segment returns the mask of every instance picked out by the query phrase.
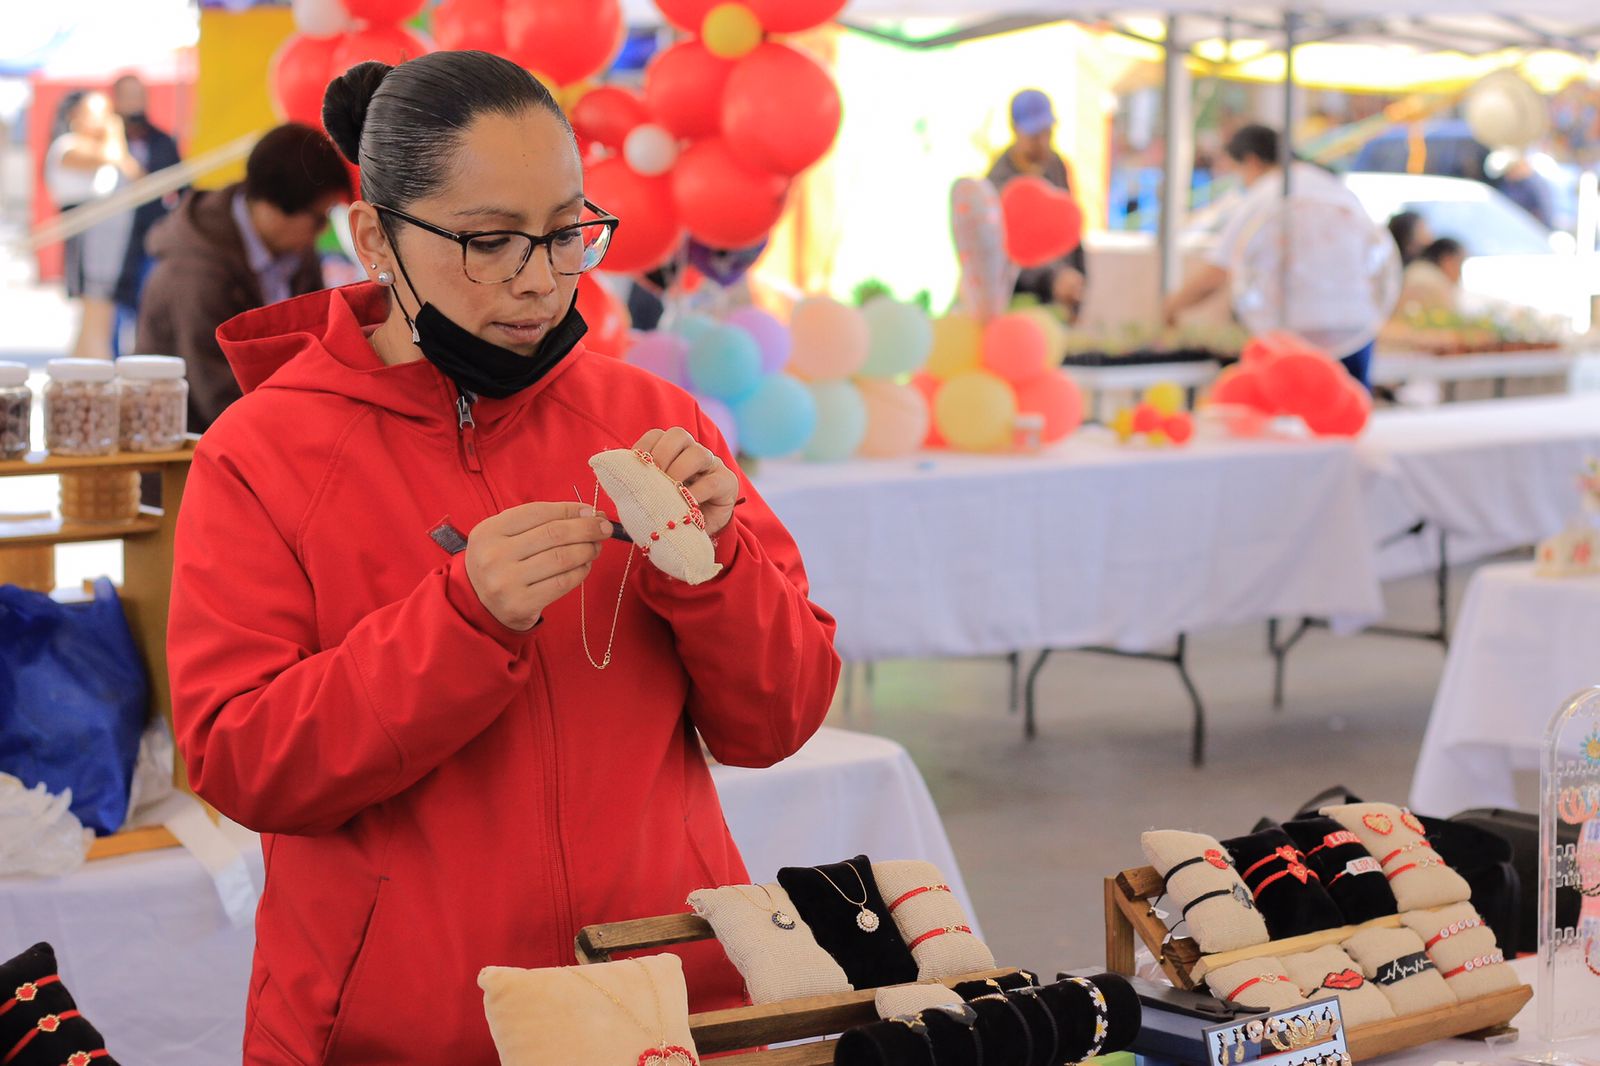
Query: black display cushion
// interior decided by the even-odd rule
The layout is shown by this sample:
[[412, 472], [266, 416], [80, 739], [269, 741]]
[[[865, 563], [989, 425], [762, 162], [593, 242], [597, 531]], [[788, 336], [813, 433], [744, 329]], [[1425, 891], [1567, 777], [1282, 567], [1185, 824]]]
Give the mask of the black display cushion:
[[928, 1029], [933, 1045], [936, 1066], [990, 1066], [988, 1057], [985, 1053], [976, 1029], [967, 1025], [947, 1012], [936, 1008], [923, 1011], [920, 1015]]
[[1007, 992], [1007, 999], [1016, 1006], [1028, 1025], [1032, 1037], [1034, 1050], [1032, 1066], [1058, 1066], [1064, 1060], [1056, 1053], [1059, 1042], [1059, 1031], [1053, 1015], [1046, 1004], [1034, 995], [1019, 991]]
[[[54, 1032], [39, 1032], [16, 1057], [10, 1060], [9, 1066], [60, 1066], [79, 1052], [92, 1053], [105, 1049], [103, 1037], [87, 1019], [79, 1017], [64, 1020]], [[31, 1000], [18, 1003], [0, 1016], [0, 1058], [10, 1054], [29, 1031], [36, 1030], [39, 1021], [49, 1015], [61, 1016], [78, 1008], [64, 982], [56, 981], [38, 987]], [[0, 965], [0, 1004], [14, 999], [23, 985], [59, 975], [54, 949], [47, 943], [39, 943]], [[92, 1060], [95, 1066], [118, 1066], [115, 1059], [103, 1055]]]
[[1109, 1054], [1126, 1050], [1137, 1037], [1142, 1025], [1143, 1006], [1137, 992], [1126, 978], [1117, 974], [1107, 972], [1094, 975], [1090, 979], [1101, 991], [1107, 1002], [1109, 1025], [1107, 1038], [1102, 1047], [1102, 1054]]
[[[1221, 842], [1233, 858], [1235, 866], [1255, 896], [1258, 909], [1265, 920], [1272, 939], [1279, 940], [1338, 927], [1344, 924], [1343, 915], [1317, 877], [1308, 875], [1303, 882], [1295, 876], [1285, 876], [1266, 884], [1270, 878], [1289, 867], [1288, 861], [1274, 856], [1281, 849], [1299, 850], [1290, 836], [1279, 826]], [[1269, 861], [1247, 874], [1260, 861], [1270, 857]]]
[[953, 990], [964, 999], [971, 1000], [981, 996], [993, 994], [997, 991], [1008, 992], [1021, 988], [1038, 985], [1038, 976], [1028, 971], [1019, 971], [984, 981], [965, 981], [952, 986]]
[[1040, 998], [1051, 1011], [1056, 1021], [1059, 1037], [1056, 1057], [1058, 1061], [1078, 1063], [1089, 1057], [1093, 1042], [1099, 1013], [1092, 1001], [1089, 989], [1075, 981], [1063, 981], [1040, 988]]
[[1318, 873], [1324, 887], [1339, 909], [1345, 924], [1361, 924], [1373, 919], [1398, 913], [1397, 903], [1387, 879], [1382, 872], [1343, 875], [1351, 863], [1373, 858], [1359, 839], [1327, 848], [1323, 844], [1332, 834], [1349, 832], [1335, 819], [1317, 816], [1298, 819], [1284, 824], [1283, 828], [1307, 856], [1307, 864]]
[[977, 998], [970, 1003], [978, 1013], [978, 1031], [982, 1044], [986, 1066], [1002, 1066], [1007, 1063], [1016, 1066], [1031, 1066], [1029, 1052], [1032, 1047], [1032, 1039], [1025, 1016], [1020, 1013], [1020, 1008], [1002, 997], [993, 999]]
[[[853, 987], [862, 990], [918, 981], [918, 966], [902, 938], [875, 881], [868, 857], [861, 855], [847, 861], [817, 868], [787, 867], [780, 870], [777, 878], [820, 944], [841, 966]], [[862, 906], [845, 898], [859, 899], [864, 886], [867, 906], [879, 919], [877, 929], [869, 933], [861, 929], [856, 922]]]
[[838, 1066], [938, 1066], [934, 1059], [929, 1039], [898, 1022], [882, 1021], [846, 1030], [835, 1044], [834, 1063]]

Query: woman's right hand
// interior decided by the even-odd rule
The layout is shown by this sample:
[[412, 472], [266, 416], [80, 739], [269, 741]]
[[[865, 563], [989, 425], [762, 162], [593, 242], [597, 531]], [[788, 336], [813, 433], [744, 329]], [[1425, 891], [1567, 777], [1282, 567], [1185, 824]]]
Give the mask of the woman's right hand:
[[614, 527], [587, 505], [572, 503], [533, 503], [511, 508], [480, 522], [469, 535], [465, 558], [467, 574], [482, 604], [504, 625], [515, 631], [527, 631], [537, 624], [545, 608], [577, 588], [588, 574]]

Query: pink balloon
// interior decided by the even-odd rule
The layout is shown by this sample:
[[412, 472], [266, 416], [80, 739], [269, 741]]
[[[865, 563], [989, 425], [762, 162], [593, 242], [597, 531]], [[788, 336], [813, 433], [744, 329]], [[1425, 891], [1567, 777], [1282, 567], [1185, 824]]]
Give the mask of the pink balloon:
[[856, 382], [867, 408], [867, 431], [857, 454], [872, 458], [893, 458], [909, 454], [917, 450], [927, 438], [931, 424], [930, 403], [916, 386], [879, 379], [861, 379]]
[[708, 396], [696, 396], [697, 401], [704, 414], [717, 426], [728, 446], [730, 452], [738, 454], [738, 441], [737, 422], [734, 413], [724, 402]]
[[680, 387], [689, 388], [689, 382], [687, 366], [688, 341], [674, 334], [659, 330], [639, 334], [637, 339], [628, 350], [624, 358], [626, 363], [648, 371]]
[[922, 397], [929, 412], [929, 425], [923, 444], [925, 448], [938, 449], [947, 448], [948, 444], [943, 437], [932, 417], [938, 394], [943, 384], [942, 380], [926, 372], [914, 374], [910, 384]]
[[1029, 382], [1048, 373], [1051, 368], [1051, 352], [1048, 338], [1038, 322], [1024, 314], [1007, 314], [993, 319], [985, 326], [982, 339], [982, 362], [986, 369], [1014, 384]]
[[797, 304], [792, 314], [790, 328], [794, 344], [788, 371], [806, 381], [829, 381], [849, 378], [859, 370], [868, 356], [870, 341], [868, 323], [859, 310], [824, 296], [812, 296]]
[[1018, 409], [1020, 413], [1039, 414], [1045, 417], [1045, 427], [1042, 437], [1044, 443], [1054, 443], [1074, 433], [1082, 423], [1084, 415], [1084, 402], [1080, 388], [1073, 379], [1062, 371], [1043, 375], [1017, 385]]
[[731, 313], [725, 320], [727, 324], [743, 330], [755, 338], [762, 354], [762, 370], [764, 374], [772, 374], [781, 370], [788, 364], [793, 346], [793, 341], [788, 327], [771, 314], [757, 307], [745, 307]]

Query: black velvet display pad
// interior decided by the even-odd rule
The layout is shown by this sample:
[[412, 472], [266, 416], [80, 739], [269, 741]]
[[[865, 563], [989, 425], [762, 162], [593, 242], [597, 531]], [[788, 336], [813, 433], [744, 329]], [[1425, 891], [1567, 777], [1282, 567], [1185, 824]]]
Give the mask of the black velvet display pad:
[[[778, 882], [789, 895], [821, 947], [839, 963], [854, 988], [862, 990], [918, 981], [918, 966], [902, 938], [877, 885], [868, 858], [862, 854], [848, 861], [815, 868], [785, 866], [777, 875]], [[867, 908], [879, 918], [876, 930], [867, 933], [857, 925], [863, 890]]]
[[[60, 1018], [77, 1010], [75, 1001], [59, 977], [54, 951], [48, 943], [40, 943], [0, 966], [0, 1008], [10, 1004], [0, 1016], [0, 1059], [7, 1059], [9, 1066], [91, 1066], [116, 1066], [116, 1061], [103, 1053], [104, 1039], [89, 1021], [81, 1017]], [[51, 1016], [61, 1020], [41, 1028], [40, 1023]], [[14, 1051], [26, 1038], [27, 1042], [20, 1052]]]
[[838, 1066], [938, 1066], [934, 1058], [930, 1035], [921, 1035], [900, 1022], [881, 1021], [847, 1030], [835, 1044], [834, 1063]]
[[[1088, 975], [1088, 979], [1099, 988], [1107, 1003], [1109, 1031], [1102, 1047], [1102, 1054], [1110, 1054], [1129, 1049], [1141, 1031], [1143, 1006], [1137, 992], [1127, 978], [1114, 973], [1102, 972]], [[1061, 974], [1062, 979], [1070, 975]]]
[[978, 1031], [984, 1052], [986, 1066], [1031, 1066], [1033, 1059], [1033, 1046], [1032, 1035], [1021, 1009], [1002, 994], [990, 993], [997, 998], [979, 998], [971, 1001], [971, 1005], [978, 1013]]
[[975, 1024], [969, 1025], [950, 1012], [935, 1008], [923, 1011], [920, 1015], [932, 1038], [936, 1066], [989, 1066], [989, 1061]]
[[1360, 924], [1379, 917], [1396, 914], [1398, 910], [1395, 898], [1381, 867], [1357, 838], [1333, 818], [1307, 817], [1285, 823], [1283, 827], [1306, 857], [1306, 864], [1319, 875], [1324, 888], [1340, 910], [1345, 924]]
[[1001, 977], [978, 981], [965, 981], [952, 986], [953, 990], [964, 999], [972, 1000], [980, 996], [992, 994], [997, 991], [1004, 992], [1014, 991], [1021, 988], [1037, 986], [1039, 982], [1038, 976], [1029, 971], [1021, 970]]
[[1077, 982], [1065, 981], [1039, 988], [1039, 998], [1051, 1011], [1056, 1021], [1059, 1037], [1056, 1058], [1058, 1062], [1079, 1063], [1090, 1057], [1099, 1013], [1092, 1002], [1089, 990]]
[[1235, 866], [1255, 897], [1257, 906], [1265, 921], [1272, 939], [1279, 940], [1344, 925], [1343, 915], [1323, 886], [1319, 876], [1304, 864], [1303, 855], [1283, 828], [1275, 827], [1221, 842], [1233, 857]]
[[1053, 1014], [1042, 1000], [1026, 991], [1015, 991], [1007, 994], [1008, 1000], [1018, 1007], [1028, 1026], [1032, 1037], [1034, 1050], [1031, 1066], [1059, 1066], [1064, 1060], [1057, 1052], [1060, 1037], [1058, 1027]]

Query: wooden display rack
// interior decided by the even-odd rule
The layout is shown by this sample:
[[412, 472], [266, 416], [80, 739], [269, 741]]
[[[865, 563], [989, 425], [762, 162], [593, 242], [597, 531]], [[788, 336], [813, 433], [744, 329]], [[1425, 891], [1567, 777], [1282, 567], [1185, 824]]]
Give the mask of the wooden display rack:
[[[182, 450], [158, 453], [122, 453], [101, 457], [61, 457], [36, 452], [18, 461], [0, 461], [0, 478], [112, 471], [160, 474], [161, 508], [141, 507], [138, 516], [117, 522], [73, 522], [55, 518], [11, 524], [0, 522], [0, 547], [39, 547], [73, 543], [118, 540], [123, 544], [124, 580], [119, 593], [131, 632], [146, 664], [150, 683], [149, 699], [152, 714], [160, 713], [171, 724], [171, 692], [165, 651], [172, 571], [175, 523], [197, 437], [190, 437]], [[179, 843], [165, 827], [153, 827], [97, 838], [89, 849], [89, 860], [175, 846]], [[175, 784], [188, 791], [184, 766], [180, 760], [175, 769]]]
[[[1295, 954], [1341, 943], [1363, 928], [1400, 928], [1402, 923], [1398, 915], [1381, 917], [1359, 926], [1342, 927], [1222, 953], [1203, 956], [1191, 938], [1170, 938], [1166, 924], [1155, 912], [1151, 901], [1164, 894], [1163, 880], [1151, 866], [1127, 870], [1105, 881], [1107, 970], [1129, 977], [1135, 973], [1136, 936], [1154, 955], [1171, 981], [1179, 988], [1194, 989], [1209, 971], [1252, 958]], [[1349, 1054], [1361, 1061], [1452, 1037], [1487, 1038], [1516, 1032], [1508, 1025], [1533, 995], [1531, 987], [1523, 985], [1464, 1004], [1352, 1029], [1346, 1033]]]
[[[850, 1028], [879, 1020], [874, 1007], [875, 990], [863, 990], [694, 1014], [690, 1018], [690, 1029], [700, 1056], [733, 1052], [723, 1060], [743, 1066], [825, 1066], [834, 1062], [834, 1035]], [[666, 947], [715, 939], [711, 925], [696, 915], [684, 914], [585, 927], [576, 938], [577, 962], [587, 964], [610, 962], [614, 953], [636, 954]], [[987, 971], [945, 979], [947, 985], [1016, 973], [1015, 968]], [[766, 1045], [801, 1040], [812, 1042], [783, 1048], [760, 1050]]]

